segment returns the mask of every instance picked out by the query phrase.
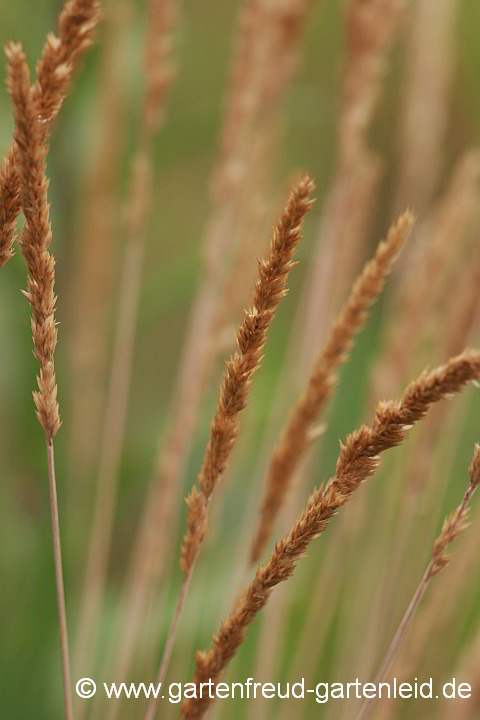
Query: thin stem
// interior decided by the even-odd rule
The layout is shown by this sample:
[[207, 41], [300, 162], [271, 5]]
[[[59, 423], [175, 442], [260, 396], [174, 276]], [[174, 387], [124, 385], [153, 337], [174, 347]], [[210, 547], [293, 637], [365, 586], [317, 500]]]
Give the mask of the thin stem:
[[142, 275], [144, 248], [143, 240], [131, 239], [126, 244], [122, 283], [120, 292], [118, 322], [114, 346], [113, 361], [107, 403], [99, 468], [98, 485], [93, 525], [87, 560], [74, 664], [77, 672], [88, 665], [96, 631], [96, 626], [106, 582], [107, 569], [112, 540], [114, 517], [118, 485], [118, 476], [127, 418], [130, 384], [134, 352], [138, 305]]
[[[431, 579], [448, 564], [449, 557], [445, 555], [446, 548], [455, 539], [465, 526], [464, 523], [468, 513], [469, 504], [479, 483], [479, 477], [480, 471], [477, 465], [477, 455], [480, 446], [476, 446], [475, 454], [469, 472], [470, 480], [461, 503], [453, 514], [446, 518], [441, 532], [434, 544], [432, 558], [419, 584], [387, 652], [374, 681], [377, 686], [384, 680], [391, 669], [403, 641]], [[364, 720], [375, 703], [375, 698], [364, 700], [355, 720]]]
[[[412, 622], [421, 601], [427, 589], [430, 579], [430, 574], [433, 564], [431, 562], [418, 586], [404, 615], [374, 681], [375, 685], [377, 686], [384, 681], [396, 658], [405, 636]], [[363, 701], [355, 720], [365, 720], [374, 705], [375, 699], [370, 698]]]
[[[156, 684], [158, 688], [162, 685], [166, 677], [171, 658], [179, 624], [183, 611], [194, 566], [192, 565], [183, 579], [177, 603], [175, 612], [165, 645], [157, 677]], [[159, 697], [152, 697], [148, 705], [145, 720], [155, 720], [158, 707]]]
[[55, 471], [55, 464], [53, 442], [47, 440], [48, 474], [50, 500], [55, 567], [57, 602], [58, 606], [62, 668], [63, 676], [65, 720], [73, 720], [73, 706], [72, 699], [69, 654], [67, 624], [63, 573], [62, 566], [60, 532], [58, 510]]

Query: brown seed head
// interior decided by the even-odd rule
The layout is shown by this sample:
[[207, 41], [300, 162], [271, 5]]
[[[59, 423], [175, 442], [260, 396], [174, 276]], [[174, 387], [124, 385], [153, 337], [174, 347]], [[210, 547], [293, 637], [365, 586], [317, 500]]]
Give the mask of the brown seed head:
[[[59, 16], [59, 38], [52, 34], [48, 35], [44, 48], [42, 58], [37, 62], [36, 75], [36, 82], [32, 89], [33, 98], [36, 104], [37, 111], [42, 123], [42, 142], [47, 140], [49, 131], [67, 94], [74, 68], [80, 56], [93, 41], [94, 30], [100, 16], [100, 5], [98, 0], [69, 0]], [[13, 254], [12, 249], [15, 236], [16, 220], [21, 211], [19, 179], [17, 172], [17, 145], [13, 144], [8, 153], [0, 173], [0, 268], [4, 265]]]
[[480, 445], [476, 444], [471, 464], [468, 472], [469, 478], [469, 483], [462, 502], [450, 516], [445, 519], [440, 536], [434, 541], [431, 563], [427, 571], [426, 580], [427, 581], [443, 569], [449, 562], [451, 557], [446, 551], [448, 547], [468, 525], [468, 518], [470, 510], [469, 505], [475, 491], [480, 482]]
[[56, 301], [54, 293], [55, 271], [55, 260], [48, 250], [52, 237], [47, 196], [48, 184], [45, 174], [45, 163], [47, 151], [44, 141], [44, 131], [33, 94], [29, 87], [29, 76], [26, 58], [21, 46], [11, 43], [6, 49], [9, 66], [8, 86], [12, 101], [15, 120], [15, 137], [18, 159], [17, 171], [20, 183], [20, 199], [25, 218], [24, 228], [20, 240], [21, 251], [27, 264], [28, 278], [26, 296], [32, 308], [32, 332], [34, 344], [34, 354], [40, 365], [40, 375], [38, 379], [39, 392], [34, 393], [37, 416], [50, 442], [60, 426], [58, 406], [56, 401], [57, 391], [53, 360], [57, 337], [57, 333], [54, 314]]
[[[309, 177], [298, 179], [291, 192], [286, 207], [274, 230], [268, 259], [259, 261], [258, 278], [253, 292], [252, 306], [246, 313], [237, 335], [238, 351], [228, 360], [219, 400], [204, 455], [203, 465], [197, 479], [200, 493], [207, 507], [216, 484], [224, 471], [236, 439], [239, 427], [238, 415], [246, 404], [253, 374], [260, 363], [269, 325], [274, 317], [279, 302], [284, 295], [287, 276], [293, 265], [292, 259], [301, 235], [301, 228], [304, 215], [312, 206], [311, 194], [315, 185]], [[195, 542], [190, 531], [190, 524], [196, 528], [195, 517], [189, 518], [189, 529], [185, 537], [182, 553], [182, 569], [186, 575], [191, 567], [191, 561], [198, 553], [203, 536]], [[191, 495], [187, 501], [190, 516], [198, 511], [196, 496]], [[196, 545], [196, 552], [191, 551]]]
[[476, 488], [480, 483], [480, 444], [476, 444], [473, 457], [472, 462], [469, 469], [469, 474], [470, 482], [471, 486]]
[[93, 42], [94, 32], [100, 16], [100, 3], [96, 0], [68, 0], [59, 16], [58, 25], [58, 37], [52, 33], [48, 34], [43, 50], [42, 57], [38, 60], [36, 68], [36, 82], [33, 88], [33, 96], [37, 104], [38, 110], [43, 120], [46, 138], [50, 126], [55, 119], [68, 93], [75, 66], [79, 58]]
[[288, 495], [295, 472], [310, 443], [311, 431], [321, 411], [333, 393], [336, 382], [335, 369], [346, 360], [355, 335], [365, 322], [369, 307], [384, 287], [385, 279], [409, 236], [414, 222], [414, 214], [407, 210], [390, 229], [386, 240], [380, 242], [374, 258], [367, 263], [356, 281], [348, 298], [332, 326], [326, 343], [315, 362], [303, 393], [294, 408], [273, 452], [266, 479], [264, 495], [261, 502], [258, 526], [252, 545], [250, 559], [253, 564], [260, 558], [276, 518]]

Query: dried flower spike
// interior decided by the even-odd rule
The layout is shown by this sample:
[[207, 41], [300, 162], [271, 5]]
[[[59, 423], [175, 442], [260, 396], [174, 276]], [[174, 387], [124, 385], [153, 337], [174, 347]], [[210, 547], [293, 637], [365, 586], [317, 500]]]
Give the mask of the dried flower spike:
[[302, 395], [294, 407], [274, 449], [267, 473], [264, 492], [260, 507], [260, 515], [256, 533], [251, 547], [250, 560], [252, 564], [259, 560], [279, 512], [286, 501], [295, 472], [310, 443], [311, 432], [320, 412], [333, 394], [336, 381], [335, 370], [346, 360], [355, 335], [365, 323], [368, 308], [383, 289], [386, 278], [413, 228], [414, 218], [412, 211], [406, 211], [390, 229], [386, 240], [379, 243], [375, 256], [366, 265], [354, 285], [348, 298], [332, 326], [326, 343], [315, 362]]
[[54, 293], [55, 271], [55, 260], [48, 250], [52, 237], [47, 196], [48, 184], [45, 174], [46, 148], [45, 133], [34, 92], [30, 90], [28, 68], [25, 55], [21, 46], [13, 43], [5, 48], [9, 65], [8, 86], [11, 97], [15, 122], [15, 143], [17, 162], [16, 172], [19, 180], [19, 196], [25, 219], [24, 228], [20, 240], [21, 251], [27, 264], [28, 276], [26, 296], [32, 308], [32, 318], [31, 322], [35, 356], [40, 365], [40, 374], [38, 378], [38, 392], [34, 393], [37, 416], [45, 432], [48, 464], [48, 475], [54, 556], [63, 679], [65, 720], [73, 720], [73, 712], [67, 626], [55, 473], [53, 439], [60, 425], [54, 362], [54, 355], [57, 339], [55, 316], [56, 297]]
[[427, 574], [427, 579], [431, 579], [435, 575], [449, 563], [450, 557], [446, 552], [447, 548], [458, 536], [467, 525], [469, 510], [469, 503], [477, 487], [480, 483], [480, 445], [476, 444], [473, 457], [469, 470], [469, 483], [462, 502], [458, 507], [444, 522], [441, 533], [434, 543], [433, 549], [431, 566]]
[[[167, 672], [179, 621], [184, 605], [193, 569], [206, 533], [210, 500], [215, 487], [224, 471], [236, 440], [239, 427], [238, 415], [246, 404], [253, 374], [259, 366], [269, 326], [275, 315], [277, 306], [286, 293], [286, 283], [289, 271], [294, 266], [293, 257], [300, 238], [305, 213], [312, 207], [311, 195], [314, 189], [314, 182], [306, 176], [297, 180], [291, 191], [285, 208], [274, 230], [268, 258], [259, 262], [258, 277], [253, 293], [252, 306], [247, 312], [237, 334], [238, 351], [228, 361], [217, 407], [211, 426], [209, 439], [205, 450], [203, 464], [197, 478], [198, 486], [194, 486], [186, 500], [188, 508], [188, 527], [181, 550], [180, 562], [184, 576], [172, 624], [166, 642], [157, 677], [157, 683], [163, 683]], [[145, 720], [154, 720], [158, 705], [158, 699], [152, 699], [148, 707]]]
[[15, 140], [18, 151], [18, 174], [20, 181], [20, 198], [25, 217], [25, 224], [20, 240], [20, 247], [28, 268], [28, 289], [24, 293], [32, 308], [32, 332], [34, 344], [34, 354], [40, 365], [38, 384], [39, 390], [33, 394], [38, 417], [50, 444], [60, 425], [54, 364], [54, 355], [57, 339], [57, 331], [55, 321], [55, 310], [56, 298], [54, 292], [55, 270], [55, 260], [48, 250], [52, 237], [47, 196], [48, 184], [45, 174], [46, 147], [44, 141], [44, 129], [38, 115], [37, 105], [29, 88], [29, 78], [25, 55], [20, 45], [10, 44], [6, 50], [9, 63], [8, 87], [11, 95], [15, 120]]
[[[93, 41], [93, 34], [100, 15], [100, 4], [98, 0], [69, 0], [65, 5], [59, 17], [59, 37], [49, 33], [44, 47], [42, 58], [37, 62], [36, 73], [36, 82], [32, 89], [32, 97], [42, 124], [38, 134], [44, 143], [47, 139], [50, 129], [68, 92], [75, 65], [79, 57]], [[8, 153], [0, 173], [0, 267], [4, 266], [13, 254], [12, 249], [15, 235], [16, 221], [21, 211], [20, 182], [17, 170], [18, 146], [13, 144]]]
[[[363, 426], [348, 436], [346, 443], [342, 444], [336, 468], [336, 473], [325, 486], [313, 492], [304, 511], [295, 522], [289, 534], [277, 543], [269, 562], [259, 568], [249, 587], [237, 602], [233, 611], [222, 624], [218, 635], [213, 636], [211, 649], [206, 653], [197, 652], [194, 682], [199, 686], [201, 682], [217, 681], [221, 673], [242, 643], [248, 626], [267, 602], [274, 587], [292, 576], [298, 561], [306, 552], [311, 541], [324, 531], [331, 520], [362, 482], [374, 473], [380, 462], [380, 453], [403, 442], [411, 426], [424, 417], [431, 405], [459, 391], [468, 383], [480, 377], [480, 351], [471, 350], [465, 352], [432, 371], [422, 373], [418, 379], [409, 384], [402, 398], [395, 402], [383, 402], [379, 404], [371, 427]], [[185, 700], [181, 709], [181, 720], [204, 717], [211, 700], [208, 696]]]
[[[238, 414], [245, 406], [253, 374], [259, 365], [269, 325], [275, 315], [277, 305], [285, 294], [285, 285], [288, 274], [293, 265], [292, 260], [295, 249], [299, 241], [304, 214], [313, 206], [310, 197], [314, 187], [313, 181], [307, 177], [299, 180], [292, 189], [287, 205], [274, 231], [268, 259], [260, 261], [257, 280], [253, 294], [251, 310], [246, 311], [244, 320], [237, 334], [238, 351], [228, 361], [217, 409], [212, 423], [209, 441], [206, 447], [202, 469], [197, 477], [203, 504], [208, 505], [215, 486], [225, 469], [238, 433]], [[198, 514], [198, 502], [189, 502], [189, 526], [194, 527], [196, 532], [187, 532], [182, 549], [181, 560], [183, 573], [187, 575], [198, 554], [204, 533], [199, 533], [198, 527], [205, 527], [205, 520], [199, 523], [192, 513]]]

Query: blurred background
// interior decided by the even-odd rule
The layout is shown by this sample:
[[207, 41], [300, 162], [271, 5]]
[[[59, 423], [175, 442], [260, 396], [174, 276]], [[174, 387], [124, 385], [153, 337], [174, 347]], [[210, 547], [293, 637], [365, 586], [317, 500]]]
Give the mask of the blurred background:
[[[356, 343], [325, 418], [326, 430], [313, 446], [274, 535], [286, 532], [314, 486], [334, 473], [339, 440], [371, 416], [376, 400], [398, 396], [408, 379], [479, 339], [478, 181], [480, 173], [480, 5], [477, 0], [331, 0], [272, 4], [265, 17], [264, 35], [282, 5], [285, 39], [300, 16], [287, 57], [259, 53], [245, 72], [268, 78], [258, 107], [253, 113], [242, 151], [222, 168], [222, 136], [242, 2], [178, 2], [169, 33], [168, 66], [172, 73], [161, 121], [149, 147], [151, 180], [140, 253], [131, 255], [132, 170], [139, 155], [145, 89], [144, 46], [150, 20], [143, 0], [109, 0], [95, 44], [82, 60], [52, 134], [48, 165], [54, 253], [56, 257], [59, 334], [56, 361], [62, 427], [56, 439], [58, 488], [74, 680], [86, 675], [100, 681], [153, 680], [179, 587], [178, 550], [185, 526], [184, 498], [200, 466], [225, 359], [234, 347], [234, 334], [273, 224], [296, 171], [306, 170], [317, 179], [316, 204], [308, 218], [289, 292], [272, 325], [261, 369], [256, 374], [233, 460], [213, 504], [208, 539], [196, 569], [169, 676], [172, 682], [190, 680], [196, 647], [205, 648], [246, 577], [246, 561], [269, 450], [305, 380], [308, 367], [356, 273], [402, 207], [413, 204], [418, 214], [417, 230]], [[232, 665], [230, 679], [336, 681], [372, 678], [424, 568], [443, 517], [461, 501], [474, 443], [479, 441], [478, 391], [470, 389], [414, 431], [406, 446], [387, 455], [380, 470], [311, 550], [293, 579], [275, 593]], [[23, 259], [19, 252], [0, 274], [1, 501], [0, 506], [0, 716], [7, 718], [44, 720], [61, 716], [61, 679], [44, 439], [31, 402], [37, 368], [31, 350], [29, 307], [20, 292], [27, 280]], [[452, 565], [433, 582], [396, 669], [397, 675], [443, 680], [478, 673], [480, 591], [478, 510], [473, 510], [473, 525], [456, 544]], [[182, 425], [189, 435], [171, 493], [169, 516], [157, 525], [161, 553], [154, 567], [124, 676], [115, 666], [130, 624], [125, 606], [125, 587], [136, 588], [134, 555], [152, 481], [166, 447], [176, 446], [171, 424], [183, 401], [178, 379], [202, 283], [216, 283], [221, 272], [227, 285], [217, 289], [215, 319], [198, 385], [182, 382], [197, 399]], [[53, 0], [0, 0], [0, 40], [23, 42], [33, 75], [47, 33], [54, 30], [63, 3]], [[313, 700], [298, 704], [219, 702], [212, 712], [218, 717], [353, 717], [354, 704], [317, 706]], [[398, 702], [377, 708], [375, 717], [444, 718], [442, 701]], [[134, 340], [121, 339], [122, 294], [132, 277], [140, 278]], [[96, 530], [108, 536], [103, 580], [88, 563], [97, 503], [104, 503]], [[0, 104], [0, 144], [5, 155], [10, 147], [13, 124], [10, 101], [5, 87]], [[78, 717], [110, 717], [98, 698], [79, 705]], [[122, 718], [143, 718], [142, 701], [129, 701], [115, 711]], [[84, 620], [89, 585], [94, 622]], [[177, 715], [178, 706], [162, 707], [162, 717]], [[219, 223], [222, 229], [220, 246], [211, 240]], [[101, 482], [111, 488], [98, 500]]]

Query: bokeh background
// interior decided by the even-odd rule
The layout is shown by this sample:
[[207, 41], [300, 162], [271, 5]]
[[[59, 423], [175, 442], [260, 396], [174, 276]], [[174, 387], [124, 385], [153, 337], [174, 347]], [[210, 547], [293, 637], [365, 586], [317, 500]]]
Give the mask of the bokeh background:
[[[99, 632], [90, 675], [98, 680], [152, 679], [179, 586], [178, 549], [186, 516], [180, 500], [165, 588], [153, 603], [140, 639], [138, 657], [128, 678], [114, 678], [104, 663], [119, 639], [115, 616], [158, 445], [165, 434], [190, 306], [201, 274], [205, 229], [211, 212], [210, 187], [220, 131], [239, 2], [185, 1], [181, 5], [174, 41], [176, 76], [170, 90], [165, 123], [154, 142], [153, 196], [139, 308], [125, 439], [122, 449], [113, 542]], [[96, 352], [88, 336], [78, 339], [79, 322], [90, 313], [92, 295], [105, 303], [104, 358], [95, 412], [101, 418], [112, 360], [112, 344], [125, 243], [125, 220], [132, 158], [136, 147], [143, 92], [144, 2], [111, 2], [96, 43], [82, 62], [53, 132], [48, 163], [54, 253], [57, 259], [59, 337], [56, 366], [63, 423], [56, 442], [58, 486], [71, 643], [75, 638], [96, 489], [100, 432], [93, 419], [83, 418], [89, 453], [77, 455], [72, 420], [77, 395], [82, 393], [81, 353]], [[413, 493], [414, 520], [401, 557], [395, 554], [406, 504], [402, 502], [406, 478], [418, 448], [415, 434], [405, 451], [394, 451], [341, 521], [314, 545], [292, 581], [271, 600], [279, 609], [256, 622], [234, 664], [231, 678], [287, 679], [307, 618], [314, 618], [310, 640], [300, 653], [298, 666], [317, 680], [370, 679], [421, 574], [443, 515], [460, 501], [474, 442], [479, 440], [478, 391], [470, 389], [453, 404], [434, 432], [426, 463], [432, 482], [420, 498]], [[263, 208], [264, 233], [252, 245], [252, 268], [265, 247], [269, 230], [295, 171], [306, 168], [317, 180], [316, 206], [308, 218], [298, 266], [288, 281], [291, 289], [272, 327], [261, 370], [257, 373], [232, 465], [214, 503], [208, 543], [198, 564], [170, 673], [172, 681], [187, 681], [192, 673], [195, 647], [205, 648], [244, 575], [238, 561], [239, 543], [260, 492], [266, 452], [305, 376], [291, 347], [292, 332], [301, 338], [306, 310], [302, 305], [337, 156], [337, 125], [341, 103], [347, 4], [338, 0], [312, 2], [302, 40], [298, 72], [278, 113], [276, 147]], [[36, 420], [31, 396], [37, 365], [32, 355], [28, 305], [20, 292], [27, 274], [20, 253], [2, 271], [0, 285], [0, 461], [2, 470], [0, 512], [0, 715], [4, 718], [46, 720], [61, 714], [61, 680], [45, 454], [42, 433]], [[452, 7], [445, 48], [450, 77], [442, 99], [446, 124], [439, 140], [437, 172], [418, 209], [421, 221], [444, 191], [459, 156], [480, 143], [480, 5], [477, 0], [447, 0]], [[340, 439], [371, 415], [375, 372], [386, 330], [395, 323], [390, 286], [374, 308], [345, 368], [327, 418], [327, 428], [305, 467], [285, 520], [284, 531], [313, 486], [333, 473]], [[467, 544], [468, 560], [456, 575], [439, 577], [426, 599], [431, 612], [414, 630], [428, 629], [415, 672], [448, 680], [468, 656], [478, 630], [480, 604], [479, 561], [471, 545], [480, 519], [474, 511], [473, 526], [455, 548], [455, 563]], [[399, 27], [368, 136], [369, 147], [383, 159], [384, 168], [359, 254], [359, 261], [372, 251], [399, 208], [399, 175], [407, 148], [402, 142], [402, 121], [411, 65], [409, 49], [416, 6], [427, 0], [413, 0]], [[62, 3], [52, 0], [0, 0], [0, 41], [22, 40], [33, 72], [47, 32], [54, 29]], [[212, 361], [208, 386], [203, 394], [192, 451], [181, 483], [188, 490], [200, 465], [225, 357], [230, 353], [228, 342]], [[104, 182], [115, 199], [110, 247], [97, 244], [88, 209]], [[456, 296], [475, 248], [476, 213], [469, 228], [463, 257], [443, 279], [446, 304]], [[434, 339], [445, 331], [444, 317], [437, 317], [420, 353], [410, 359], [410, 374], [444, 360]], [[272, 700], [268, 707], [222, 702], [214, 711], [226, 717], [266, 717], [277, 708]], [[308, 717], [351, 717], [352, 708], [315, 705], [306, 701], [289, 712]], [[412, 703], [397, 703], [391, 717], [443, 717], [441, 705]], [[6, 154], [14, 125], [6, 87], [0, 101], [0, 147]], [[381, 605], [377, 591], [386, 577], [394, 586], [387, 608]], [[122, 710], [122, 717], [144, 717], [142, 705], [131, 700]], [[432, 598], [458, 597], [443, 616]], [[81, 273], [87, 250], [91, 275]], [[419, 282], [435, 285], [438, 276], [424, 276]], [[179, 707], [162, 708], [162, 716], [173, 716]], [[270, 635], [265, 626], [269, 618], [278, 630]], [[478, 337], [478, 313], [469, 341]], [[406, 257], [401, 273], [414, 272]], [[111, 163], [102, 176], [100, 159]], [[115, 158], [108, 161], [107, 141]], [[401, 198], [415, 205], [416, 197]]]

